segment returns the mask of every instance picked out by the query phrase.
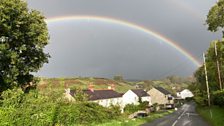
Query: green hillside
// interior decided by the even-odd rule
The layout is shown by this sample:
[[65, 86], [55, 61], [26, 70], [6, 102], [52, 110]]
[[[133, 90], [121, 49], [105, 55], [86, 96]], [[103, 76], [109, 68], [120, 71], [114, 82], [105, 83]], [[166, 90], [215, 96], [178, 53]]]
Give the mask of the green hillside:
[[39, 84], [38, 85], [38, 89], [40, 89], [42, 91], [50, 88], [53, 89], [60, 89], [64, 90], [65, 87], [69, 87], [71, 89], [77, 88], [88, 89], [88, 87], [91, 83], [94, 87], [94, 89], [108, 89], [108, 86], [111, 86], [113, 83], [115, 86], [115, 90], [122, 93], [127, 91], [127, 90], [135, 88], [135, 86], [129, 82], [121, 81], [115, 81], [110, 79], [104, 78], [86, 78], [88, 77], [83, 78], [79, 77], [80, 78], [42, 78]]
[[135, 89], [136, 87], [141, 88], [148, 90], [155, 86], [159, 86], [162, 87], [175, 94], [177, 90], [178, 91], [188, 87], [189, 84], [185, 83], [173, 83], [166, 80], [154, 80], [156, 81], [147, 80], [135, 82], [127, 81], [116, 81], [111, 79], [105, 78], [84, 77], [77, 77], [75, 78], [41, 78], [41, 80], [39, 83], [37, 88], [41, 91], [46, 91], [50, 89], [64, 90], [66, 86], [67, 87], [71, 89], [79, 88], [84, 89], [88, 89], [88, 87], [90, 84], [94, 86], [94, 89], [108, 89], [108, 86], [115, 85], [115, 90], [121, 93], [123, 93], [129, 90], [130, 89]]

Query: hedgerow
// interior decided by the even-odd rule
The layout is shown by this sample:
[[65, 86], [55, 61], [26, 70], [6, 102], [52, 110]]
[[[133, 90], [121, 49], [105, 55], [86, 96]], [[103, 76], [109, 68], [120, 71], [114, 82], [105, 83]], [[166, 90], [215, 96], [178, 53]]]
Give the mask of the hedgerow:
[[120, 115], [120, 111], [119, 107], [112, 106], [111, 108], [106, 108], [95, 103], [91, 102], [69, 102], [64, 99], [62, 93], [57, 92], [53, 91], [46, 94], [40, 93], [36, 90], [32, 91], [28, 93], [24, 93], [21, 89], [14, 89], [12, 90], [8, 90], [2, 93], [0, 103], [0, 125], [3, 126], [24, 125], [29, 126], [41, 126], [58, 125], [62, 125], [64, 126], [81, 124], [82, 125], [88, 125], [95, 124], [104, 122], [109, 120], [118, 118]]

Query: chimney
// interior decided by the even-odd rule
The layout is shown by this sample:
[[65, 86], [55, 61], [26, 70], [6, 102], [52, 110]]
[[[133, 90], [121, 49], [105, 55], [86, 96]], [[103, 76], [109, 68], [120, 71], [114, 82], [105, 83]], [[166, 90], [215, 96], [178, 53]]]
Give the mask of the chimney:
[[90, 85], [89, 83], [88, 89], [92, 92], [94, 92], [94, 87], [92, 83]]

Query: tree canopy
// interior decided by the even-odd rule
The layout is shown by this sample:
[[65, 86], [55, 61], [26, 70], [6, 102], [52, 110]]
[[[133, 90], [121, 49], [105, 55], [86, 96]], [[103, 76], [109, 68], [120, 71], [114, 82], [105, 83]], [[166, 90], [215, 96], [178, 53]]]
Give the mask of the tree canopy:
[[47, 26], [46, 22], [44, 21], [45, 17], [38, 11], [28, 9], [27, 4], [24, 0], [1, 0], [0, 3], [0, 92], [15, 87], [24, 87], [33, 81], [34, 77], [31, 73], [36, 72], [43, 66], [43, 64], [48, 62], [49, 54], [44, 53], [43, 49], [48, 43], [49, 38]]
[[213, 31], [211, 32], [215, 32], [219, 30], [222, 30], [223, 34], [224, 37], [224, 28], [223, 30], [224, 24], [224, 0], [219, 0], [210, 10], [207, 16], [207, 18], [206, 22], [208, 25], [208, 30]]
[[[222, 90], [224, 78], [223, 73], [224, 75], [224, 39], [220, 40], [216, 40], [211, 42], [209, 49], [208, 49], [205, 58], [206, 56], [206, 64], [208, 81], [211, 98], [211, 102], [217, 105], [224, 102], [224, 101], [219, 102], [216, 102], [215, 98], [222, 96], [221, 100], [223, 100], [224, 92]], [[207, 18], [206, 22], [208, 26], [208, 30], [212, 32], [222, 31], [223, 36], [224, 38], [224, 0], [219, 0], [210, 10], [207, 16]], [[207, 96], [205, 80], [205, 73], [204, 66], [201, 66], [195, 73], [194, 75], [196, 79], [196, 83], [195, 84], [190, 86], [194, 93], [196, 102], [197, 102], [202, 105], [206, 105], [208, 103], [204, 102], [208, 100]], [[215, 44], [217, 48], [217, 55], [215, 49], [215, 48]], [[219, 74], [221, 75], [219, 80]]]

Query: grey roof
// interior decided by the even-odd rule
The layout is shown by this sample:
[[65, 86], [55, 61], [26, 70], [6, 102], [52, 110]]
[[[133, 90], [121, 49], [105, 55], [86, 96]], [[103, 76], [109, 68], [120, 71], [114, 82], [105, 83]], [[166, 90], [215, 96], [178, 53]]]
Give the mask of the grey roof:
[[[87, 100], [97, 100], [106, 99], [115, 98], [122, 97], [122, 94], [119, 93], [113, 90], [93, 90], [95, 91], [87, 90], [83, 90], [83, 92], [89, 96], [89, 99]], [[74, 89], [73, 91], [72, 89], [70, 94], [71, 94], [73, 97], [75, 93]]]
[[166, 95], [171, 94], [170, 92], [165, 89], [161, 87], [153, 87], [158, 90], [162, 93]]
[[149, 96], [149, 94], [145, 91], [142, 89], [132, 89], [131, 91], [135, 93], [138, 97], [142, 97]]

